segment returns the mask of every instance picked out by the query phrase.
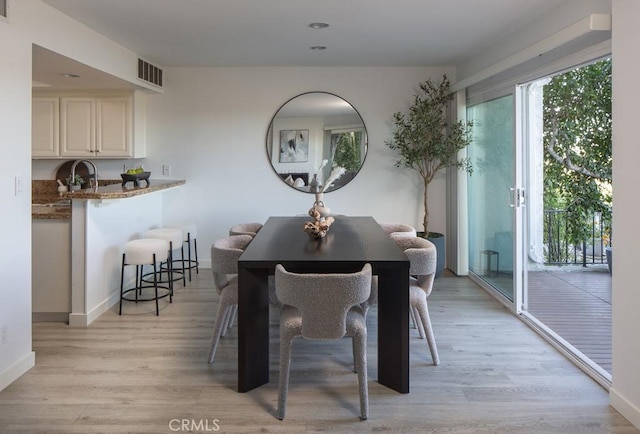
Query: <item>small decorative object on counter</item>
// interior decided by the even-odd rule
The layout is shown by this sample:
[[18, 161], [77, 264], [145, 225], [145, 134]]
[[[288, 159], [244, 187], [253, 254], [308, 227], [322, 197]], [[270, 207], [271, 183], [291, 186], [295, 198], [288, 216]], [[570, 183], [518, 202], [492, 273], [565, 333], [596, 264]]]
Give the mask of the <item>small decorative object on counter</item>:
[[62, 183], [63, 182], [59, 179], [56, 180], [58, 184], [57, 190], [60, 195], [62, 195], [62, 193], [66, 193], [68, 191], [68, 187]]
[[84, 179], [78, 174], [74, 174], [76, 175], [72, 178], [70, 175], [66, 180], [70, 191], [76, 191], [81, 189], [83, 184], [85, 183]]
[[126, 171], [126, 173], [121, 173], [122, 183], [123, 188], [127, 182], [133, 182], [135, 187], [140, 187], [139, 182], [143, 180], [146, 182], [146, 186], [150, 185], [149, 179], [151, 172], [147, 172], [141, 167], [134, 169], [130, 169]]

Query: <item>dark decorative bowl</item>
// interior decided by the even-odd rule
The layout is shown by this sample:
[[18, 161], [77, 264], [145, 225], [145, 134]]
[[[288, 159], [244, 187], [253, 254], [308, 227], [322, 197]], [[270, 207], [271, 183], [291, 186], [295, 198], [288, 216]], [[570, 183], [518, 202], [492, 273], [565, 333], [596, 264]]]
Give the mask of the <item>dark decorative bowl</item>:
[[150, 185], [149, 179], [151, 172], [142, 172], [144, 173], [132, 174], [127, 174], [125, 173], [121, 174], [122, 180], [122, 186], [124, 187], [127, 182], [133, 182], [135, 187], [139, 187], [139, 181], [143, 180], [146, 182], [146, 186]]

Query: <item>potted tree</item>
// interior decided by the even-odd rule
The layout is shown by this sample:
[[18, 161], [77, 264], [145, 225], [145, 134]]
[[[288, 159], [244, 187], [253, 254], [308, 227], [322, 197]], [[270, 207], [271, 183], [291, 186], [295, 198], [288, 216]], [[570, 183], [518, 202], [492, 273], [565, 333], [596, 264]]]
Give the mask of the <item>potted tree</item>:
[[395, 167], [405, 167], [417, 171], [423, 182], [422, 198], [424, 215], [422, 225], [423, 230], [419, 235], [429, 239], [436, 244], [438, 251], [438, 268], [436, 276], [440, 275], [444, 267], [444, 235], [429, 232], [428, 186], [438, 171], [448, 167], [454, 167], [471, 172], [472, 168], [468, 158], [458, 159], [458, 152], [466, 147], [471, 141], [471, 122], [465, 121], [449, 122], [446, 111], [454, 96], [450, 89], [450, 81], [445, 73], [439, 83], [429, 79], [419, 85], [420, 92], [416, 94], [407, 114], [396, 112], [393, 116], [394, 130], [392, 140], [384, 142], [387, 146], [399, 154], [399, 160], [395, 163]]

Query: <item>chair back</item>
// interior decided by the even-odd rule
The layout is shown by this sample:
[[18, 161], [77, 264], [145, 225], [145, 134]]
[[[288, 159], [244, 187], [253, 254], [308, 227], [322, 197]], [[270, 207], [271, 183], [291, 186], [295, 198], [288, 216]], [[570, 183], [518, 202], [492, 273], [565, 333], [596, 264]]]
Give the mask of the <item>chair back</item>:
[[405, 224], [397, 223], [381, 223], [380, 225], [383, 230], [387, 234], [392, 237], [416, 237], [417, 233], [415, 229], [411, 226]]
[[258, 231], [262, 228], [263, 224], [256, 222], [252, 222], [250, 223], [245, 223], [237, 224], [233, 226], [229, 229], [229, 236], [238, 235], [249, 235], [254, 238]]
[[218, 291], [220, 291], [229, 284], [230, 279], [229, 275], [237, 274], [238, 270], [237, 263], [244, 250], [252, 240], [252, 237], [248, 235], [234, 235], [216, 240], [211, 247], [211, 265], [214, 279], [214, 283]]
[[338, 339], [346, 335], [346, 314], [352, 308], [368, 299], [371, 289], [371, 283], [372, 269], [370, 264], [365, 264], [361, 271], [353, 273], [310, 274], [289, 273], [282, 265], [278, 263], [275, 274], [276, 294], [282, 304], [292, 306], [299, 311], [302, 319], [302, 336], [307, 339]]
[[410, 238], [403, 237], [401, 238], [394, 238], [394, 242], [404, 251], [410, 262], [410, 275], [417, 276], [417, 284], [429, 295], [432, 289], [433, 281], [435, 277], [437, 257], [437, 253], [435, 245], [426, 239], [418, 237]]

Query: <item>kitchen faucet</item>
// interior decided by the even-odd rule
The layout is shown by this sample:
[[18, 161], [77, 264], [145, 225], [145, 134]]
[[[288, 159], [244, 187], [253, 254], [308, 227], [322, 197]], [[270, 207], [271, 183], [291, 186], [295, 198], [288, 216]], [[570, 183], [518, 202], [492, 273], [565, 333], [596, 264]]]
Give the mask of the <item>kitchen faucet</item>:
[[[94, 179], [94, 183], [93, 187], [95, 193], [98, 189], [98, 171], [96, 166], [95, 163], [90, 160], [75, 160], [71, 167], [71, 179], [75, 179], [75, 170], [77, 165], [82, 162], [88, 163], [92, 166], [93, 170], [93, 174], [91, 175]], [[90, 185], [91, 187], [91, 182]]]

